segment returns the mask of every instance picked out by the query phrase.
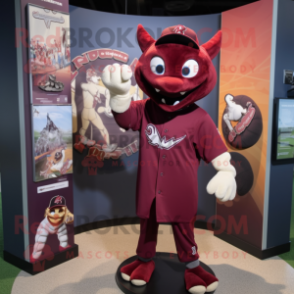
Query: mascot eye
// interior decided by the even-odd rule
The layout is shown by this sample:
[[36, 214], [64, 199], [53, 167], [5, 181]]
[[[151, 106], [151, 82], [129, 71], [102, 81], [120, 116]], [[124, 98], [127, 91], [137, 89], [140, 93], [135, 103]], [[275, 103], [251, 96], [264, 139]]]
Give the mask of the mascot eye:
[[182, 69], [182, 76], [187, 78], [191, 78], [195, 76], [198, 72], [199, 68], [198, 62], [192, 59], [191, 59], [187, 61], [186, 61], [183, 66]]
[[152, 72], [157, 75], [163, 75], [165, 71], [165, 64], [163, 59], [159, 57], [153, 57], [151, 60], [150, 65]]

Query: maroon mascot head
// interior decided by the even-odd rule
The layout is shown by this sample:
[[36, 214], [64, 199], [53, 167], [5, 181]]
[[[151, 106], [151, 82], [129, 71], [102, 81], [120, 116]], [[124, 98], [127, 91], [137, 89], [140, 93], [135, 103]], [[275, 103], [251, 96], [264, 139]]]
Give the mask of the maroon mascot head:
[[170, 112], [176, 111], [204, 97], [210, 93], [216, 84], [216, 72], [211, 60], [217, 55], [220, 49], [221, 41], [221, 31], [217, 32], [215, 36], [206, 43], [200, 46], [195, 32], [192, 30], [182, 25], [175, 26], [164, 29], [159, 39], [156, 42], [140, 24], [137, 30], [137, 37], [139, 45], [143, 53], [136, 66], [135, 73], [136, 80], [141, 89], [156, 103], [164, 110]]

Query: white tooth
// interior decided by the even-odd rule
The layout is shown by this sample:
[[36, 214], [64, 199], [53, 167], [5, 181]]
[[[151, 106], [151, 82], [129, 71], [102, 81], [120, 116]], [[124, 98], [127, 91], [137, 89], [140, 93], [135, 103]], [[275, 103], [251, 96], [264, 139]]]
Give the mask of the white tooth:
[[165, 104], [166, 104], [166, 102], [164, 98], [163, 97], [161, 101]]
[[156, 92], [159, 92], [160, 90], [156, 88], [155, 87]]
[[186, 91], [184, 92], [180, 92], [181, 95], [183, 95], [187, 92]]
[[177, 104], [181, 102], [177, 101], [175, 102], [174, 102], [173, 106], [177, 105]]

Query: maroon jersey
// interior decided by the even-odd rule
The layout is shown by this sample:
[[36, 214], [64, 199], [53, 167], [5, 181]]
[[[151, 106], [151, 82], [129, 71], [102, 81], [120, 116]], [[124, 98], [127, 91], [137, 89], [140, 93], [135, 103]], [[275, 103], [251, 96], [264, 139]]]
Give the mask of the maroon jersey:
[[198, 193], [197, 172], [201, 159], [208, 163], [221, 154], [228, 151], [222, 140], [214, 123], [208, 114], [201, 108], [193, 104], [181, 110], [173, 112], [166, 112], [149, 99], [132, 102], [128, 110], [123, 113], [112, 112], [116, 121], [120, 127], [140, 131], [140, 142], [137, 183], [136, 203], [137, 215], [141, 218], [149, 218], [150, 209], [154, 198], [156, 198], [156, 216], [158, 222], [190, 222], [192, 218], [197, 213]]

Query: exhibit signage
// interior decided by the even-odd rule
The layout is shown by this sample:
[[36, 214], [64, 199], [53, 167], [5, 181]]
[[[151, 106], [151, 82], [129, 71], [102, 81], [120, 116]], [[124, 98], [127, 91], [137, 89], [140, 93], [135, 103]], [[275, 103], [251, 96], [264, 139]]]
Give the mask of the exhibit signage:
[[[237, 195], [233, 203], [223, 203], [217, 200], [217, 217], [227, 224], [233, 218], [237, 227], [229, 234], [260, 249], [262, 245], [265, 183], [265, 172], [267, 167], [266, 158], [268, 139], [267, 141], [270, 83], [272, 22], [273, 6], [272, 1], [259, 1], [254, 3], [228, 11], [222, 13], [222, 22], [221, 27], [224, 32], [223, 46], [221, 50], [220, 66], [219, 109], [219, 125], [221, 133], [232, 156], [237, 172]], [[222, 234], [227, 234], [227, 228], [223, 228]], [[217, 226], [221, 226], [220, 221]]]

